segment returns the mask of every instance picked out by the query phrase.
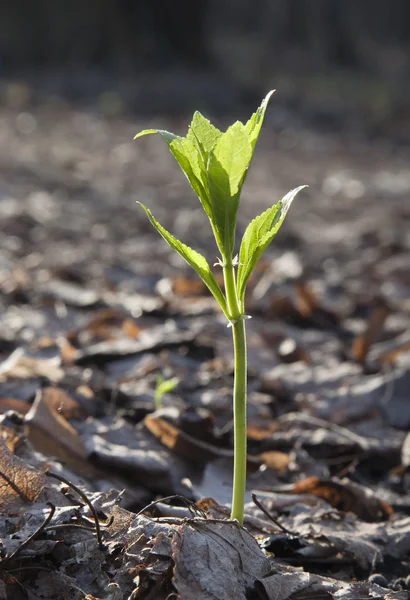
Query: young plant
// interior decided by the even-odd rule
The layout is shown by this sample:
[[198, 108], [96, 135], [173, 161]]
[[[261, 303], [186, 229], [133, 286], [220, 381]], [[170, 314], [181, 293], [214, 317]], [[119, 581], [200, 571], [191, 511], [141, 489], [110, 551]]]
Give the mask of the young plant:
[[135, 138], [148, 134], [157, 133], [162, 136], [199, 199], [210, 223], [220, 254], [217, 264], [223, 269], [224, 291], [219, 286], [205, 257], [177, 239], [158, 222], [147, 207], [140, 203], [152, 224], [167, 242], [196, 272], [216, 299], [232, 328], [235, 359], [233, 404], [234, 420], [234, 473], [231, 518], [243, 523], [246, 482], [246, 406], [247, 368], [245, 322], [245, 293], [248, 280], [257, 262], [278, 231], [296, 194], [305, 186], [298, 187], [290, 192], [281, 200], [254, 219], [248, 226], [243, 237], [238, 256], [234, 257], [236, 221], [242, 187], [246, 178], [263, 121], [268, 102], [273, 92], [269, 92], [257, 110], [246, 123], [236, 122], [224, 132], [220, 131], [198, 112], [195, 113], [185, 138], [160, 129], [151, 129], [140, 132]]
[[169, 379], [165, 379], [162, 374], [157, 375], [154, 399], [155, 409], [159, 411], [162, 407], [162, 399], [165, 394], [172, 391], [176, 388], [179, 383], [179, 378], [175, 377]]

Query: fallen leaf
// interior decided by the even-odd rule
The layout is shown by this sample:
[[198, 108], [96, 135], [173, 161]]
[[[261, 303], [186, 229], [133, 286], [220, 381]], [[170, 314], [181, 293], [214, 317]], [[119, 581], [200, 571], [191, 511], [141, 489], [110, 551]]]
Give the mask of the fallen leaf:
[[390, 365], [394, 364], [397, 359], [401, 357], [402, 354], [410, 353], [410, 340], [390, 350], [383, 352], [377, 356], [377, 360], [380, 364], [385, 365]]
[[182, 431], [166, 420], [160, 417], [153, 415], [147, 415], [144, 420], [145, 427], [165, 446], [185, 460], [192, 461], [198, 464], [205, 464], [209, 461], [222, 457], [233, 457], [233, 450], [221, 448], [198, 439]]
[[368, 522], [384, 520], [388, 519], [393, 513], [392, 508], [385, 502], [380, 500], [368, 489], [353, 483], [347, 480], [336, 481], [332, 480], [321, 480], [316, 477], [310, 477], [300, 481], [292, 489], [292, 493], [303, 494], [310, 494], [321, 498], [337, 509], [346, 512], [351, 512]]
[[[297, 591], [306, 590], [312, 586], [315, 577], [308, 573], [300, 572], [302, 573], [280, 573], [258, 580], [255, 584], [256, 591], [261, 599], [268, 600], [289, 600]], [[315, 596], [316, 600], [321, 597]], [[308, 591], [306, 597], [308, 597], [309, 592]]]
[[76, 429], [66, 419], [74, 416], [79, 417], [82, 413], [78, 403], [65, 392], [57, 388], [45, 388], [38, 391], [34, 402], [30, 410], [25, 417], [25, 421], [27, 428], [27, 436], [36, 448], [49, 455], [57, 457], [85, 475], [95, 475], [94, 469], [88, 464], [86, 451], [83, 443]]
[[93, 317], [85, 326], [69, 332], [66, 337], [70, 345], [77, 347], [82, 347], [105, 340], [113, 340], [125, 335], [127, 337], [133, 339], [137, 338], [141, 330], [133, 319], [127, 315], [117, 310], [111, 309], [101, 309], [95, 313]]
[[352, 349], [353, 356], [359, 363], [364, 364], [371, 346], [380, 339], [387, 316], [390, 314], [390, 309], [385, 301], [381, 298], [377, 298], [374, 303], [367, 322], [366, 327], [364, 332], [355, 338], [353, 342]]
[[306, 282], [301, 281], [295, 284], [295, 292], [296, 296], [295, 305], [300, 314], [318, 328], [321, 329], [335, 329], [339, 324], [339, 319], [336, 314], [328, 309], [321, 306], [316, 296]]
[[0, 509], [1, 513], [6, 513], [10, 515], [17, 512], [29, 502], [34, 502], [38, 497], [46, 484], [46, 476], [36, 469], [28, 465], [23, 461], [12, 453], [4, 444], [0, 444]]
[[262, 462], [265, 465], [279, 474], [283, 474], [287, 469], [291, 460], [289, 455], [285, 453], [278, 451], [271, 450], [269, 451], [263, 452], [257, 456]]
[[172, 278], [171, 285], [173, 293], [178, 296], [189, 297], [204, 296], [207, 292], [207, 288], [199, 278], [192, 278], [179, 275]]
[[268, 562], [259, 547], [254, 537], [236, 523], [219, 521], [214, 522], [198, 521], [193, 520], [188, 524], [183, 525], [178, 528], [178, 535], [174, 536], [172, 542], [174, 566], [173, 583], [181, 598], [185, 600], [216, 600], [245, 600], [249, 591], [254, 585], [255, 579], [262, 578], [268, 569]]

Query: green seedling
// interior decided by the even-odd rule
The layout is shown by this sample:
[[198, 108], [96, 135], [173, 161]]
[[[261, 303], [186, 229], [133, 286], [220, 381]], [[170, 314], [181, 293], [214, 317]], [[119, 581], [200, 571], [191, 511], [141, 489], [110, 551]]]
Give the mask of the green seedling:
[[162, 408], [162, 399], [165, 394], [174, 390], [179, 383], [179, 379], [175, 377], [170, 379], [165, 379], [160, 373], [156, 380], [156, 385], [154, 397], [155, 409], [158, 410]]
[[217, 264], [223, 269], [224, 291], [219, 286], [205, 257], [177, 239], [158, 222], [147, 207], [140, 203], [152, 224], [167, 242], [197, 273], [218, 303], [232, 328], [235, 359], [233, 403], [234, 421], [234, 470], [231, 518], [243, 523], [246, 482], [246, 412], [247, 366], [245, 322], [245, 293], [248, 280], [257, 262], [278, 231], [296, 194], [306, 186], [299, 187], [291, 191], [281, 200], [256, 217], [248, 226], [243, 237], [238, 256], [234, 257], [236, 223], [241, 191], [248, 172], [269, 100], [273, 92], [269, 92], [257, 110], [246, 123], [236, 122], [223, 133], [198, 112], [195, 113], [185, 138], [160, 129], [151, 129], [140, 132], [135, 138], [148, 134], [157, 133], [162, 136], [199, 199], [205, 212], [209, 219], [220, 255]]

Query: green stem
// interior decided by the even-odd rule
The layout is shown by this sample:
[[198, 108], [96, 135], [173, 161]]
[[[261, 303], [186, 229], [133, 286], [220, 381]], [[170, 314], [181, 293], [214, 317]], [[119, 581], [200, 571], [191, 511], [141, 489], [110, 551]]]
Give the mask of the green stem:
[[234, 414], [234, 473], [231, 518], [236, 520], [241, 524], [243, 524], [246, 481], [247, 443], [246, 428], [246, 405], [247, 371], [246, 341], [245, 322], [240, 310], [236, 289], [235, 273], [232, 265], [226, 265], [224, 269], [224, 280], [228, 307], [232, 321], [234, 351], [235, 357], [234, 384], [233, 410]]

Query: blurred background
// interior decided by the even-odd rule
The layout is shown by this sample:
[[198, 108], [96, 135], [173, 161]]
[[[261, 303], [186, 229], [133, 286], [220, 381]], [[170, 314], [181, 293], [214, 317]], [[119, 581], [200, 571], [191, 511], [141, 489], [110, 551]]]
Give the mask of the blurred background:
[[[321, 277], [329, 267], [328, 258], [344, 264], [368, 245], [369, 249], [391, 247], [392, 239], [406, 238], [410, 181], [409, 157], [410, 125], [410, 5], [407, 1], [299, 0], [152, 0], [148, 2], [133, 0], [54, 0], [0, 2], [0, 209], [5, 218], [20, 221], [10, 229], [12, 241], [3, 242], [14, 256], [26, 256], [44, 240], [43, 264], [75, 263], [80, 242], [85, 270], [101, 272], [102, 244], [106, 260], [135, 266], [147, 258], [147, 245], [137, 246], [136, 234], [153, 235], [134, 202], [138, 199], [154, 208], [157, 217], [177, 235], [213, 254], [213, 242], [200, 207], [161, 140], [152, 136], [133, 142], [133, 135], [143, 128], [158, 127], [183, 134], [196, 108], [223, 128], [237, 119], [246, 120], [269, 90], [275, 88], [241, 204], [239, 230], [259, 211], [302, 183], [310, 186], [292, 210], [293, 216], [282, 237], [282, 247], [298, 251], [305, 264], [300, 267]], [[160, 255], [160, 272], [169, 267], [167, 250], [154, 236], [148, 256]], [[59, 253], [45, 251], [52, 239], [60, 248]]]
[[28, 88], [2, 88], [3, 102], [24, 101], [24, 95], [36, 93], [61, 95], [71, 101], [97, 100], [103, 112], [113, 116], [124, 111], [184, 114], [193, 107], [221, 114], [231, 113], [243, 106], [254, 106], [270, 87], [280, 90], [275, 102], [319, 129], [331, 130], [347, 127], [370, 136], [388, 135], [405, 142], [410, 140], [409, 98], [410, 90], [410, 4], [405, 0], [373, 1], [335, 0], [260, 0], [256, 3], [249, 0], [152, 0], [148, 2], [133, 0], [46, 1], [17, 0], [0, 4], [0, 73], [2, 80], [28, 83]]

